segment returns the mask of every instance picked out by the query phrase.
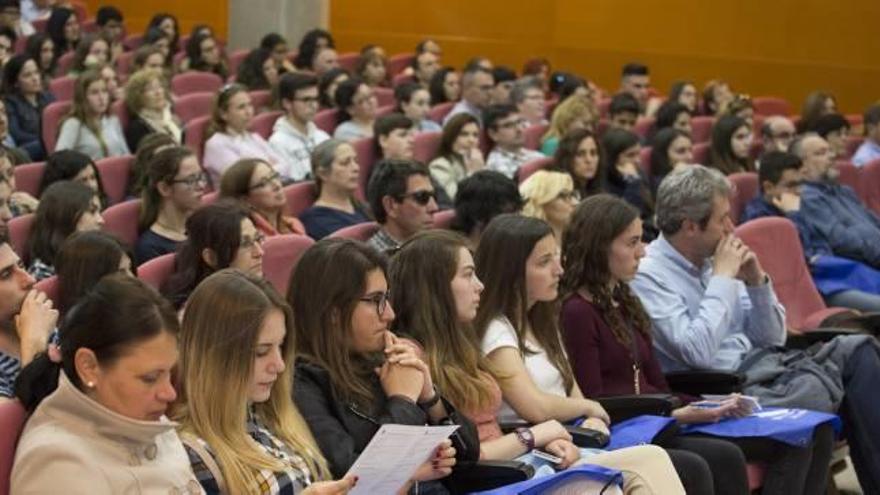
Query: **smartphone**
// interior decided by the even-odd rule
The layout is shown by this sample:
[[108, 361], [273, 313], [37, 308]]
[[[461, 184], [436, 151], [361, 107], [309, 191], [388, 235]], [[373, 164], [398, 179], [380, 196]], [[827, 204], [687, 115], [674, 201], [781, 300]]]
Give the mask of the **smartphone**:
[[530, 452], [534, 455], [539, 458], [550, 462], [558, 465], [562, 463], [563, 459], [559, 457], [541, 450], [534, 449]]

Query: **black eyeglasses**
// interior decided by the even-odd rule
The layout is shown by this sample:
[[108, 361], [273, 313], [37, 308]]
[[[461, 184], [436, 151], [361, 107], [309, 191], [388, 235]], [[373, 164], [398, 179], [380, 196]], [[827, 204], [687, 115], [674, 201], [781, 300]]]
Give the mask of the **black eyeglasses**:
[[267, 186], [276, 181], [280, 186], [281, 182], [281, 175], [277, 172], [273, 172], [272, 174], [264, 178], [257, 183], [249, 187], [249, 190], [253, 190], [262, 188]]
[[364, 302], [371, 303], [375, 305], [378, 317], [381, 317], [384, 313], [387, 307], [389, 298], [391, 297], [390, 290], [382, 293], [377, 293], [360, 298], [359, 297], [359, 301]]
[[319, 102], [319, 98], [316, 96], [307, 96], [305, 97], [298, 97], [294, 98], [294, 102], [295, 101], [301, 102], [306, 104], [317, 103]]
[[581, 195], [579, 191], [571, 190], [561, 191], [557, 196], [557, 198], [566, 201], [574, 201], [579, 202], [581, 199]]
[[266, 238], [264, 234], [258, 231], [253, 238], [249, 237], [245, 237], [240, 240], [239, 249], [250, 249], [257, 245], [262, 245]]
[[436, 200], [436, 193], [433, 191], [422, 190], [411, 193], [405, 194], [401, 197], [400, 202], [407, 198], [411, 198], [417, 203], [422, 206], [427, 205], [432, 199]]
[[208, 178], [205, 173], [200, 173], [196, 175], [192, 175], [182, 179], [176, 179], [169, 182], [172, 184], [183, 184], [190, 188], [193, 188], [199, 185], [203, 186], [207, 184]]

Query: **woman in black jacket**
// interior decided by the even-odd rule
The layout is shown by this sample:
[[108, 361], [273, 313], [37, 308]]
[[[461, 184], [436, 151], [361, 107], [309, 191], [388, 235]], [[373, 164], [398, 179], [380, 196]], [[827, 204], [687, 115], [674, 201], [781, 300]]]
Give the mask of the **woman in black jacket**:
[[387, 329], [394, 317], [385, 276], [387, 262], [382, 254], [361, 242], [339, 239], [325, 239], [312, 246], [301, 258], [292, 277], [287, 300], [293, 308], [298, 357], [295, 371], [294, 400], [310, 427], [335, 477], [343, 476], [383, 424], [430, 425], [457, 423], [461, 428], [440, 449], [431, 462], [426, 462], [412, 478], [418, 492], [445, 493], [438, 480], [449, 475], [457, 457], [460, 462], [476, 461], [479, 456], [479, 442], [474, 425], [458, 415], [435, 390], [429, 370], [420, 357], [421, 351], [416, 345], [393, 335]]

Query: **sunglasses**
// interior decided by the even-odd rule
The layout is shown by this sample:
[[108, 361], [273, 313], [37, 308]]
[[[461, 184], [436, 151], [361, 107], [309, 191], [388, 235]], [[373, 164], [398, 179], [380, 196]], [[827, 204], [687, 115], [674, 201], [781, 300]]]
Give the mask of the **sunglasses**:
[[400, 199], [400, 202], [407, 198], [411, 198], [417, 203], [422, 206], [427, 205], [432, 199], [436, 200], [436, 193], [433, 191], [427, 191], [423, 190], [403, 195]]

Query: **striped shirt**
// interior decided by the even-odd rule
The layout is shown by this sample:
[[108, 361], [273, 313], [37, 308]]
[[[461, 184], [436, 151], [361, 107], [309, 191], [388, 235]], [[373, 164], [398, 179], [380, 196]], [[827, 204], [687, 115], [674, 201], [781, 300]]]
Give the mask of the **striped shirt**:
[[10, 398], [14, 398], [14, 383], [21, 369], [21, 364], [19, 359], [4, 353], [0, 350], [0, 397]]

